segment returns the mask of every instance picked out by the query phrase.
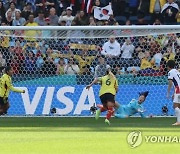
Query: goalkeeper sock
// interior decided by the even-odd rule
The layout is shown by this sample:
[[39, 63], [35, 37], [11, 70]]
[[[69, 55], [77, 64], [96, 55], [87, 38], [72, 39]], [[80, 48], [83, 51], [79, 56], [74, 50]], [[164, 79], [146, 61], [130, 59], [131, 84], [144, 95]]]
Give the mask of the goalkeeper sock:
[[106, 120], [107, 118], [109, 120], [113, 114], [114, 112], [113, 108], [112, 107], [108, 107], [108, 112], [106, 116]]
[[177, 122], [180, 122], [180, 110], [177, 106], [175, 109], [175, 114], [177, 117]]

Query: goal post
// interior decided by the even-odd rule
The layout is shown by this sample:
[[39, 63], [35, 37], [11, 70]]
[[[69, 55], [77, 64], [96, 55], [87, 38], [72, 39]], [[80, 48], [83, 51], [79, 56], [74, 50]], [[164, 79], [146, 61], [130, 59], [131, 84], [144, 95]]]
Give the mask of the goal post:
[[[63, 116], [91, 116], [90, 108], [95, 103], [99, 104], [100, 100], [98, 96], [100, 85], [96, 84], [88, 91], [85, 87], [96, 77], [105, 75], [106, 69], [110, 67], [117, 77], [119, 84], [119, 88], [116, 99], [120, 104], [128, 104], [134, 98], [138, 98], [138, 93], [149, 90], [149, 94], [144, 104], [146, 110], [146, 114], [152, 114], [158, 116], [165, 114], [173, 115], [172, 102], [166, 99], [167, 79], [167, 73], [166, 62], [171, 59], [175, 60], [177, 64], [177, 69], [180, 65], [180, 26], [176, 25], [169, 25], [151, 26], [147, 26], [69, 26], [34, 26], [30, 27], [24, 26], [0, 26], [0, 65], [5, 66], [10, 65], [14, 70], [13, 82], [15, 86], [26, 90], [26, 94], [11, 93], [9, 98], [11, 106], [8, 112], [9, 116], [18, 116], [31, 115], [33, 116], [54, 115], [50, 112], [52, 108], [56, 108], [56, 115]], [[168, 109], [168, 113], [162, 110], [166, 105]]]

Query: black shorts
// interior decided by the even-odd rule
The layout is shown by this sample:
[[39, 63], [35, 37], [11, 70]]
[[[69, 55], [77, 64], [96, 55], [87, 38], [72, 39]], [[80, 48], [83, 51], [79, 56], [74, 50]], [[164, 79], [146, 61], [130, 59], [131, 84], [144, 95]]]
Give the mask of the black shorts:
[[113, 94], [109, 93], [106, 93], [100, 96], [101, 103], [105, 106], [107, 106], [107, 102], [110, 102], [115, 103], [115, 96]]
[[8, 98], [6, 97], [7, 98], [0, 97], [0, 106], [2, 106], [6, 103], [8, 103]]

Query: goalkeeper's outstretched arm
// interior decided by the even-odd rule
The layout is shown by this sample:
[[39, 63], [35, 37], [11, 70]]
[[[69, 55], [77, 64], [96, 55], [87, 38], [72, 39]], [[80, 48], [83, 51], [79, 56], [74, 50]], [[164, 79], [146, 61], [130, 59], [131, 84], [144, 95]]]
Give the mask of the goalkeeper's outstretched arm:
[[144, 112], [139, 112], [141, 117], [144, 118], [148, 118], [148, 116], [145, 116]]

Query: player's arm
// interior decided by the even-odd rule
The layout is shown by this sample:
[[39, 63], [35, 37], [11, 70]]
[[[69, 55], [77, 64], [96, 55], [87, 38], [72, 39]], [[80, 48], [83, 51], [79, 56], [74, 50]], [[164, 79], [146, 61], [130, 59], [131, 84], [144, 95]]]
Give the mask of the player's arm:
[[87, 86], [86, 85], [86, 89], [88, 89], [89, 90], [91, 86], [99, 81], [101, 81], [101, 78], [95, 78], [92, 82], [92, 83]]
[[114, 87], [116, 91], [117, 94], [118, 91], [118, 83], [117, 79], [116, 79]]
[[6, 84], [9, 89], [15, 92], [21, 93], [25, 93], [25, 90], [18, 89], [13, 87], [12, 82], [10, 80], [6, 80]]
[[145, 116], [144, 111], [143, 112], [139, 112], [140, 116], [143, 118], [147, 118], [149, 117]]
[[144, 111], [145, 111], [142, 106], [137, 106], [137, 100], [136, 99], [132, 99], [130, 103], [129, 103], [132, 109], [136, 110], [136, 112], [131, 112], [130, 110], [130, 115], [135, 115], [133, 114], [139, 113], [142, 118], [146, 118], [145, 114], [144, 116]]
[[145, 114], [144, 113], [140, 113], [140, 116], [143, 118], [150, 118], [150, 116], [145, 116]]
[[140, 115], [142, 118], [150, 118], [150, 116], [146, 116], [144, 113], [146, 111], [142, 106], [138, 108], [137, 111]]
[[172, 87], [173, 83], [171, 79], [169, 79], [168, 82], [168, 88], [167, 93], [167, 97], [168, 99], [170, 95], [170, 91]]
[[154, 116], [151, 114], [148, 116], [143, 113], [145, 112], [141, 112], [140, 115], [142, 118], [152, 118]]

